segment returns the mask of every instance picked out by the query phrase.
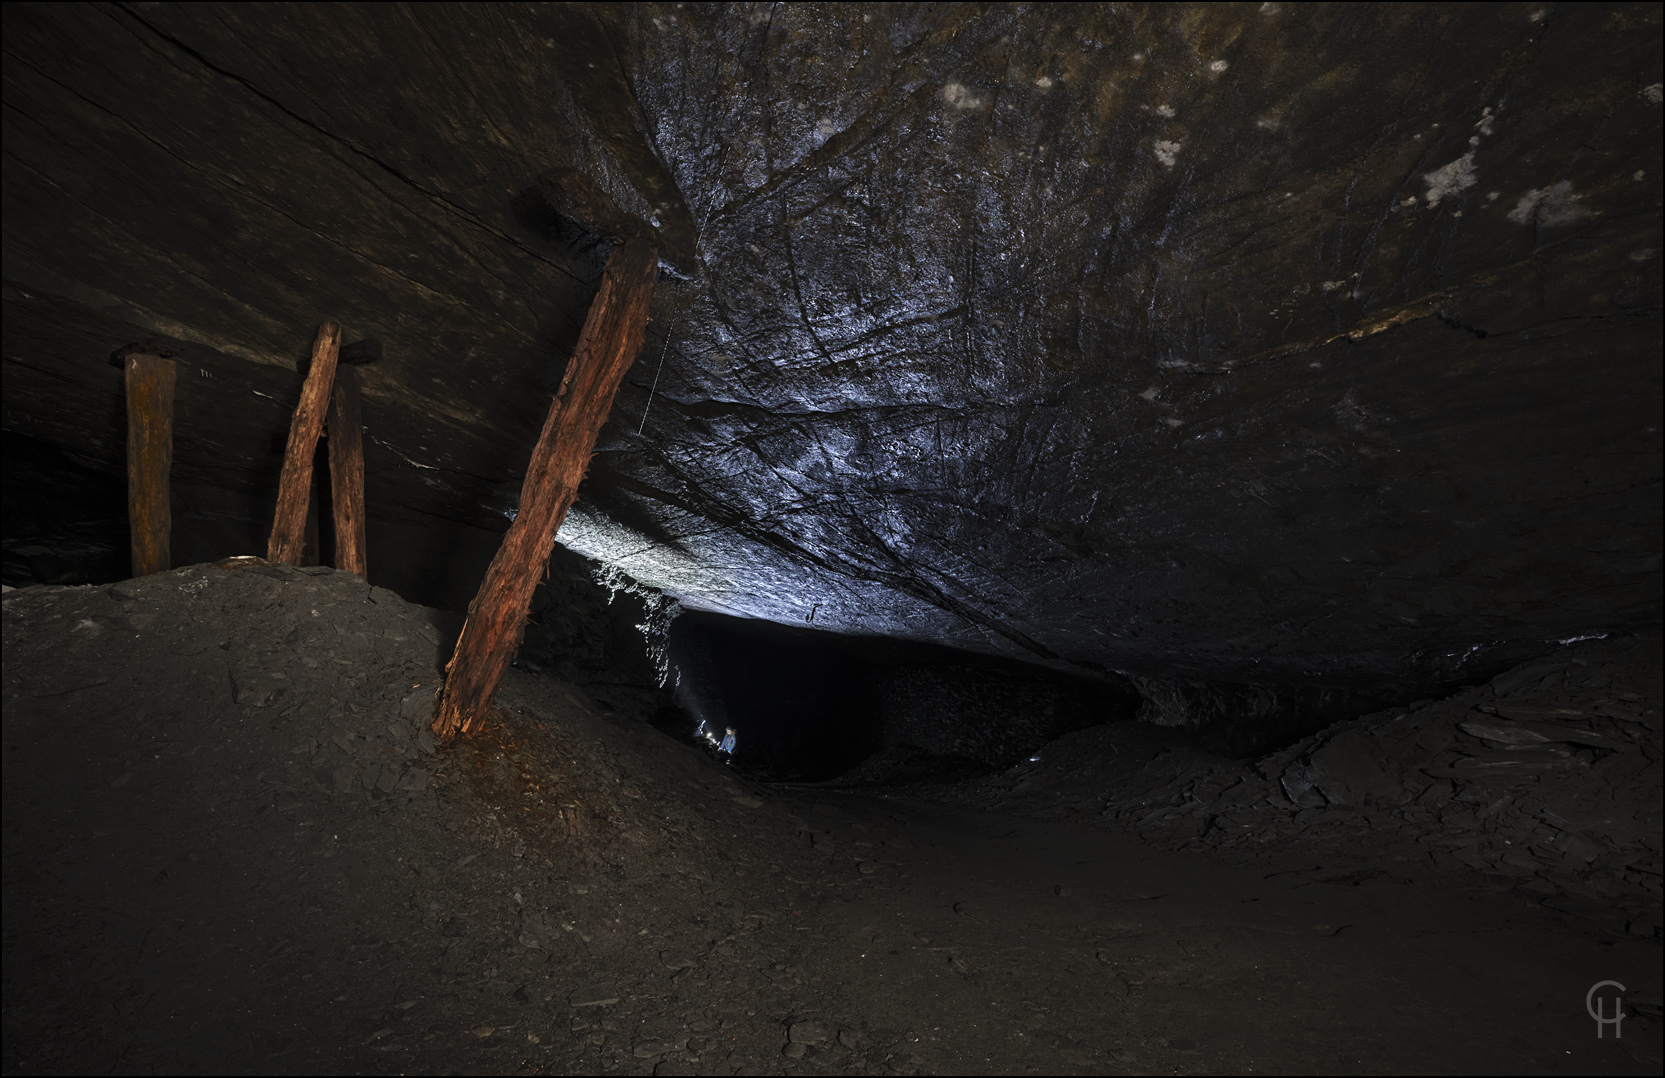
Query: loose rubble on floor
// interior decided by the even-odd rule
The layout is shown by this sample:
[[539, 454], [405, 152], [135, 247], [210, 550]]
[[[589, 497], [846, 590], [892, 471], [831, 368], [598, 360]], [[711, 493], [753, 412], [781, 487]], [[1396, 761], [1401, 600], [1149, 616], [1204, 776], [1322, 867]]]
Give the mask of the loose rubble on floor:
[[1137, 833], [1159, 847], [1215, 850], [1234, 864], [1321, 862], [1327, 869], [1404, 875], [1430, 868], [1465, 879], [1477, 874], [1540, 897], [1547, 906], [1652, 940], [1660, 935], [1662, 799], [1661, 641], [1656, 637], [1581, 642], [1442, 700], [1429, 700], [1339, 723], [1253, 762], [1227, 760], [1196, 748], [1186, 731], [1132, 723], [1109, 724], [1066, 735], [1002, 776], [913, 786], [914, 796], [1053, 818], [1091, 819], [1098, 826]]
[[[1072, 733], [1007, 775], [878, 792], [762, 786], [553, 677], [511, 670], [485, 734], [438, 751], [426, 729], [453, 621], [345, 573], [240, 560], [105, 586], [10, 589], [4, 594], [4, 1069], [8, 1072], [138, 1071], [671, 1073], [1145, 1072], [1256, 1069], [1355, 1070], [1367, 1055], [1388, 1069], [1476, 1069], [1540, 1058], [1531, 1036], [1587, 1037], [1580, 1003], [1552, 1022], [1530, 1010], [1546, 962], [1584, 985], [1616, 969], [1632, 982], [1637, 1017], [1610, 1056], [1558, 1055], [1552, 1069], [1647, 1073], [1658, 1068], [1659, 655], [1654, 641], [1587, 642], [1450, 700], [1341, 724], [1250, 766], [1203, 756], [1177, 743], [1178, 733], [1129, 722]], [[1429, 963], [1461, 960], [1497, 982], [1477, 1006], [1490, 1032], [1463, 1033], [1446, 1020], [1475, 987], [1425, 973]], [[1310, 877], [1215, 867], [1274, 854]], [[1021, 821], [1059, 804], [1099, 832]], [[1462, 899], [1402, 883], [1462, 882]], [[1002, 809], [999, 815], [942, 805], [954, 799]], [[1422, 982], [1414, 1007], [1395, 985]], [[1209, 858], [1162, 849], [1204, 846]]]

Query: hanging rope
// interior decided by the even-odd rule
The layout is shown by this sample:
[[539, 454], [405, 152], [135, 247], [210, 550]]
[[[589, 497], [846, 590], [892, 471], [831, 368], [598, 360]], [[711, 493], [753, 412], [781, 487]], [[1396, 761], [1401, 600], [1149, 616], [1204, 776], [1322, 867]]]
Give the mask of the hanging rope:
[[[641, 417], [638, 429], [638, 436], [644, 432], [646, 422], [656, 391], [657, 383], [660, 377], [669, 347], [682, 312], [679, 311], [670, 322], [661, 354], [650, 389], [650, 394]], [[707, 209], [700, 225], [693, 251], [696, 274], [702, 273], [702, 267], [699, 255], [699, 249], [705, 234], [705, 229], [715, 204]]]
[[645, 428], [645, 424], [656, 390], [657, 384], [676, 325], [676, 320], [674, 317], [668, 329], [661, 355], [650, 390], [649, 398], [644, 408], [638, 430], [638, 435], [642, 434]]

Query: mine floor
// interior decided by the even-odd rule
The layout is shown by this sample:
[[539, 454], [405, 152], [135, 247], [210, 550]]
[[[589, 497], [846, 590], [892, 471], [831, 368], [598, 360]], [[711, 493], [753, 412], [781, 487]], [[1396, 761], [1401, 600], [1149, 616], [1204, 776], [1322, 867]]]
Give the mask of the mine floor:
[[[870, 791], [760, 787], [741, 780], [713, 759], [550, 679], [512, 671], [490, 730], [438, 754], [424, 732], [440, 643], [430, 612], [331, 570], [188, 568], [112, 587], [9, 590], [4, 601], [4, 1070], [8, 1073], [1389, 1073], [1659, 1073], [1661, 944], [1633, 893], [1617, 916], [1550, 900], [1550, 882], [1386, 855], [1365, 839], [1304, 845], [1296, 832], [1258, 859], [1206, 847], [1172, 849], [1131, 829]], [[1625, 985], [1622, 1027], [1599, 1027], [1586, 1011], [1587, 992], [1604, 979]]]

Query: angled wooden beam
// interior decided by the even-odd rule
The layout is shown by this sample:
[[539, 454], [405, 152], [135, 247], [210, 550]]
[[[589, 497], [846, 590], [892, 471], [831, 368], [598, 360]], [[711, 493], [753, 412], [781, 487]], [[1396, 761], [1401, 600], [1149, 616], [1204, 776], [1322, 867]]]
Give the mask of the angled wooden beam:
[[360, 393], [357, 373], [352, 366], [338, 366], [327, 416], [327, 488], [320, 482], [320, 509], [328, 500], [331, 525], [332, 561], [336, 568], [367, 578], [366, 523], [364, 501], [364, 467]]
[[530, 460], [516, 516], [474, 599], [450, 664], [433, 730], [443, 742], [479, 728], [520, 641], [534, 589], [545, 572], [557, 532], [587, 470], [598, 435], [608, 416], [619, 384], [641, 348], [659, 261], [654, 246], [635, 238], [613, 249], [580, 337]]
[[120, 348], [111, 360], [124, 368], [128, 427], [127, 448], [128, 499], [132, 574], [135, 578], [171, 569], [171, 521], [170, 488], [176, 371], [172, 348], [162, 339], [152, 339]]
[[282, 469], [272, 531], [269, 539], [267, 559], [272, 562], [299, 565], [304, 548], [314, 456], [328, 406], [336, 371], [341, 329], [331, 320], [321, 326], [316, 338], [301, 395], [292, 422]]
[[[306, 535], [307, 550], [319, 564], [328, 564], [367, 578], [364, 495], [363, 434], [358, 376], [350, 368], [379, 360], [382, 350], [378, 340], [370, 339], [339, 347], [336, 375], [323, 432], [314, 455], [313, 472], [316, 512], [309, 514]], [[303, 377], [310, 371], [310, 358], [300, 364]]]

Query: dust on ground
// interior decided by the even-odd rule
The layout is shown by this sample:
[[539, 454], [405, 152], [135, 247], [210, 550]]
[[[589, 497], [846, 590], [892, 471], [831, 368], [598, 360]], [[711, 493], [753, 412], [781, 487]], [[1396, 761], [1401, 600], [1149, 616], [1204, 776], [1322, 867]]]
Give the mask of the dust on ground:
[[[1565, 866], [1597, 848], [1569, 878], [1620, 882], [1577, 911], [1551, 871], [1515, 877], [1487, 837], [1370, 871], [1378, 852], [1347, 823], [1336, 732], [1302, 747], [1238, 799], [1208, 767], [1187, 771], [1188, 797], [1219, 804], [1209, 817], [1173, 811], [1194, 834], [1142, 833], [1100, 785], [1088, 821], [1034, 819], [1042, 801], [978, 805], [968, 788], [931, 802], [873, 791], [765, 788], [550, 677], [512, 670], [485, 734], [437, 754], [425, 731], [445, 632], [437, 615], [342, 572], [197, 566], [113, 586], [8, 590], [4, 602], [4, 1068], [7, 1072], [1040, 1073], [1416, 1070], [1656, 1074], [1660, 1065], [1660, 945], [1630, 872], [1658, 872], [1658, 812], [1629, 846], [1587, 812], [1532, 848], [1535, 863]], [[1297, 870], [1272, 872], [1221, 849], [1172, 850], [1213, 833], [1240, 839], [1266, 827]], [[1585, 991], [1604, 978], [1627, 985], [1624, 1037], [1596, 1039]], [[1658, 677], [1628, 724], [1651, 731], [1622, 751], [1651, 762], [1624, 789], [1658, 783]], [[1314, 827], [1291, 773], [1311, 778], [1334, 822]], [[1428, 811], [1427, 834], [1453, 827], [1460, 791]], [[1475, 698], [1453, 724], [1497, 722], [1510, 714]], [[981, 786], [1007, 797], [1044, 779], [1024, 771]], [[1378, 717], [1356, 729], [1391, 741], [1394, 719]], [[1517, 812], [1579, 811], [1546, 795]], [[1577, 767], [1541, 768], [1540, 795]], [[1292, 809], [1266, 806], [1279, 789]]]

